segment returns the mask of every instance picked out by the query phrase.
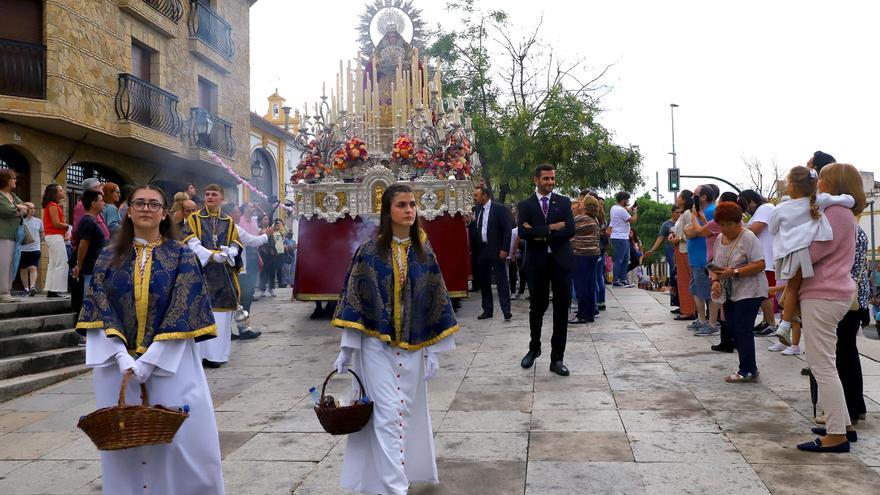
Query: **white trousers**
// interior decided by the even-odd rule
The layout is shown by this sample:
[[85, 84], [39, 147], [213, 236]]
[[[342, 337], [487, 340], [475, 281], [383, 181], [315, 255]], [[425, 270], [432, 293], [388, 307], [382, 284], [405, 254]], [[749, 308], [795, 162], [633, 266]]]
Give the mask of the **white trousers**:
[[45, 284], [45, 290], [55, 292], [68, 292], [68, 272], [69, 270], [66, 246], [62, 235], [53, 234], [45, 236], [49, 254], [48, 261], [48, 266]]

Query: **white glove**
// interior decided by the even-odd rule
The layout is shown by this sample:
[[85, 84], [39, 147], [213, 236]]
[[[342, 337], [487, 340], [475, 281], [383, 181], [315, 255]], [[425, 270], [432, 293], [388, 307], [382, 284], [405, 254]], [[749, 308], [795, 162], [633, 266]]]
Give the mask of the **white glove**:
[[135, 376], [139, 383], [145, 383], [150, 377], [155, 367], [155, 365], [137, 360], [134, 366], [134, 372]]
[[217, 252], [219, 253], [214, 253], [212, 256], [213, 261], [217, 262], [218, 263], [223, 263], [227, 261], [227, 255], [221, 252]]
[[127, 370], [132, 369], [136, 367], [136, 363], [133, 357], [126, 352], [121, 351], [114, 354], [121, 374], [125, 374]]
[[333, 365], [337, 372], [337, 373], [342, 374], [347, 373], [348, 370], [351, 363], [352, 348], [348, 347], [341, 347], [340, 352]]
[[425, 380], [428, 381], [436, 375], [439, 370], [439, 362], [438, 357], [436, 353], [429, 353], [426, 355], [425, 368]]
[[233, 268], [235, 265], [235, 259], [234, 259], [237, 254], [237, 249], [234, 247], [225, 246], [221, 246], [221, 252], [225, 258], [225, 262], [229, 264]]

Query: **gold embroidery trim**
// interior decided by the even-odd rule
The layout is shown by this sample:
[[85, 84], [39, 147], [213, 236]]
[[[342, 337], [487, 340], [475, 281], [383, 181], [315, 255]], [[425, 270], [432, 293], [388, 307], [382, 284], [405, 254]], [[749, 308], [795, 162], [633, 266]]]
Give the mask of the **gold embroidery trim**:
[[436, 343], [460, 330], [459, 324], [445, 330], [435, 337], [427, 341], [416, 344], [410, 344], [403, 342], [393, 341], [390, 336], [381, 333], [377, 331], [366, 328], [363, 324], [346, 320], [338, 319], [333, 319], [330, 325], [344, 328], [348, 328], [360, 331], [369, 336], [378, 338], [382, 341], [387, 342], [393, 347], [398, 347], [407, 350], [418, 350]]
[[174, 332], [158, 334], [154, 337], [154, 341], [172, 340], [194, 338], [205, 335], [216, 335], [216, 324], [213, 324], [193, 331], [185, 332]]

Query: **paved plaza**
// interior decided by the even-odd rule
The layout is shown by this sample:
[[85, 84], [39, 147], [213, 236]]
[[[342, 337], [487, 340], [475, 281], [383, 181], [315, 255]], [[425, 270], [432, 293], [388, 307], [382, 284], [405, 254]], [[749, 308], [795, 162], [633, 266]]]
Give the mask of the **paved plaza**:
[[[467, 300], [458, 314], [462, 329], [456, 336], [457, 351], [441, 357], [441, 373], [428, 385], [441, 485], [411, 489], [414, 494], [524, 494], [667, 493], [745, 494], [877, 493], [880, 483], [880, 341], [860, 340], [869, 418], [859, 426], [860, 439], [849, 454], [812, 454], [796, 451], [795, 442], [810, 440], [811, 412], [807, 378], [798, 374], [805, 361], [764, 351], [771, 339], [758, 338], [759, 384], [726, 384], [721, 379], [736, 368], [736, 355], [710, 352], [708, 339], [694, 336], [670, 316], [666, 295], [634, 289], [609, 290], [608, 309], [594, 325], [570, 327], [566, 360], [572, 376], [562, 378], [548, 372], [549, 330], [544, 352], [533, 369], [524, 370], [518, 365], [528, 343], [527, 300], [513, 301], [514, 320], [505, 323], [500, 317], [478, 322], [479, 298]], [[322, 432], [307, 397], [309, 386], [320, 385], [338, 351], [338, 333], [325, 322], [308, 320], [313, 304], [288, 302], [289, 291], [279, 291], [279, 298], [254, 303], [254, 325], [265, 330], [260, 340], [234, 343], [232, 362], [221, 369], [207, 371], [217, 413], [227, 494], [336, 494], [345, 440]], [[92, 494], [102, 492], [97, 450], [75, 426], [78, 417], [94, 409], [90, 373], [0, 405], [0, 492], [4, 494]], [[348, 389], [348, 378], [333, 379], [328, 388], [338, 394]]]

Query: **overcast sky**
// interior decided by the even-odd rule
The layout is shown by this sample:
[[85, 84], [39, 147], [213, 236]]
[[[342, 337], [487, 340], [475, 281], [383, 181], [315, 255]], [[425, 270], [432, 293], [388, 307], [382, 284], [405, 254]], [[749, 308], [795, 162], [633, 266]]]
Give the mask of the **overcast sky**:
[[[867, 1], [764, 1], [742, 0], [724, 8], [716, 1], [560, 1], [482, 0], [481, 6], [507, 10], [514, 33], [525, 33], [543, 13], [543, 39], [565, 58], [584, 57], [596, 68], [615, 62], [604, 81], [614, 89], [602, 99], [602, 122], [614, 132], [616, 142], [638, 144], [644, 156], [645, 189], [654, 187], [655, 171], [660, 171], [661, 192], [667, 199], [666, 170], [671, 164], [670, 102], [677, 103], [675, 126], [677, 160], [683, 174], [719, 175], [734, 182], [745, 182], [743, 158], [757, 158], [768, 165], [774, 160], [782, 167], [804, 164], [817, 148], [831, 153], [839, 160], [880, 175], [880, 125], [880, 28], [880, 4]], [[324, 0], [317, 2], [286, 0], [260, 0], [251, 8], [251, 108], [261, 115], [266, 114], [266, 97], [276, 88], [296, 108], [320, 95], [322, 80], [333, 86], [339, 60], [356, 56], [356, 25], [366, 2], [355, 0]], [[414, 0], [428, 25], [454, 25], [443, 0]], [[705, 180], [683, 180], [683, 186], [689, 188]]]

